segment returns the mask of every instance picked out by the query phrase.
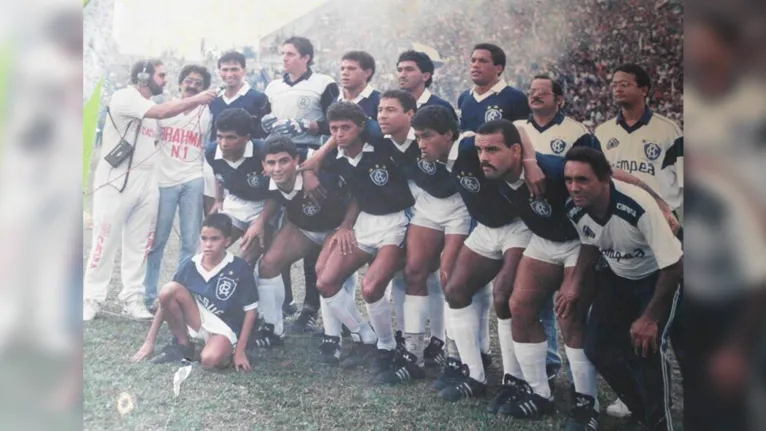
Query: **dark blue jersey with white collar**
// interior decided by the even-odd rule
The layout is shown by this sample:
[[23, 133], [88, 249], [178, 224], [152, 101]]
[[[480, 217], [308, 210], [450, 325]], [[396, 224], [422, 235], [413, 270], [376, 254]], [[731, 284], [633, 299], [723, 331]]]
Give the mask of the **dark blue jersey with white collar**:
[[500, 182], [486, 178], [481, 169], [477, 151], [474, 144], [474, 137], [470, 136], [461, 139], [453, 145], [446, 166], [451, 172], [451, 176], [472, 218], [483, 225], [493, 228], [501, 227], [510, 223], [516, 219], [516, 213], [513, 206], [503, 196], [500, 192]]
[[184, 264], [173, 277], [173, 281], [180, 284], [190, 291], [197, 301], [208, 310], [220, 318], [225, 323], [239, 336], [244, 321], [245, 311], [258, 309], [258, 295], [252, 268], [242, 259], [227, 252], [222, 262], [210, 271], [206, 271], [202, 266], [201, 262], [202, 254], [198, 254]]
[[214, 173], [217, 180], [222, 182], [226, 190], [238, 197], [250, 201], [258, 201], [266, 199], [269, 195], [269, 178], [264, 174], [263, 169], [261, 151], [263, 144], [263, 140], [256, 140], [247, 143], [242, 159], [233, 163], [224, 159], [217, 144], [210, 145], [206, 148], [205, 156]]
[[337, 228], [344, 219], [348, 205], [349, 197], [348, 189], [346, 185], [338, 174], [322, 169], [318, 174], [321, 186], [327, 191], [326, 197], [315, 202], [305, 196], [303, 189], [303, 178], [301, 174], [296, 177], [296, 181], [292, 191], [285, 193], [277, 188], [276, 184], [272, 180], [269, 187], [272, 198], [285, 207], [287, 218], [299, 228], [312, 232], [326, 232]]
[[569, 196], [564, 180], [564, 170], [565, 160], [561, 157], [536, 153], [537, 162], [546, 177], [546, 190], [544, 199], [531, 199], [529, 190], [522, 178], [513, 184], [503, 182], [501, 186], [501, 192], [514, 207], [520, 218], [535, 235], [551, 241], [560, 242], [578, 239], [578, 233], [568, 219], [566, 209], [566, 202]]
[[394, 158], [399, 165], [403, 167], [408, 180], [414, 181], [416, 185], [431, 195], [438, 198], [445, 198], [457, 193], [457, 188], [443, 164], [429, 161], [422, 159], [422, 154], [415, 139], [414, 132], [412, 130], [406, 141], [401, 145], [397, 144], [388, 136], [384, 137], [383, 144], [391, 147]]
[[404, 167], [396, 162], [397, 150], [382, 139], [374, 139], [369, 143], [365, 143], [362, 151], [353, 159], [349, 159], [343, 150], [339, 149], [329, 154], [326, 161], [327, 169], [340, 175], [348, 185], [351, 195], [358, 201], [361, 211], [374, 215], [382, 215], [394, 213], [409, 208], [415, 203], [410, 191]]
[[485, 122], [502, 118], [512, 121], [528, 118], [530, 112], [526, 96], [519, 90], [510, 86], [504, 81], [500, 81], [487, 92], [481, 95], [475, 95], [472, 89], [467, 90], [460, 95], [458, 101], [458, 107], [461, 113], [460, 118], [460, 130], [474, 132]]

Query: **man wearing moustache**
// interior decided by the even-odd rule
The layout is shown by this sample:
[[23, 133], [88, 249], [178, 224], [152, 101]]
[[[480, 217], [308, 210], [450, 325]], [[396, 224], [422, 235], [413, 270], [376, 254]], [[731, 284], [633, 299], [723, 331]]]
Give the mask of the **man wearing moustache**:
[[[165, 246], [170, 235], [177, 208], [179, 213], [181, 245], [178, 268], [180, 268], [196, 253], [202, 222], [204, 180], [203, 182], [204, 145], [209, 139], [211, 116], [210, 111], [206, 105], [199, 105], [161, 122], [161, 132], [159, 138], [159, 159], [157, 174], [160, 195], [154, 242], [148, 255], [147, 268], [144, 284], [147, 305], [152, 309], [157, 295], [157, 288]], [[181, 69], [178, 80], [182, 99], [190, 98], [209, 88], [211, 84], [211, 75], [205, 67], [194, 65], [187, 65]]]

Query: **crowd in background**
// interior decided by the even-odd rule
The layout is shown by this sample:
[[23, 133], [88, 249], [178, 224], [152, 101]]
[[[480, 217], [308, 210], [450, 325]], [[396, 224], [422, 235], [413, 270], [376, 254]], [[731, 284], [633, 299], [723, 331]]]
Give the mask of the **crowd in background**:
[[[471, 86], [468, 70], [472, 48], [478, 42], [496, 43], [505, 50], [508, 59], [504, 77], [509, 84], [525, 91], [533, 75], [547, 72], [564, 84], [566, 95], [566, 114], [592, 127], [616, 114], [617, 107], [610, 99], [609, 83], [612, 69], [623, 62], [637, 62], [648, 70], [654, 81], [648, 104], [656, 111], [682, 124], [683, 61], [682, 52], [683, 11], [680, 2], [664, 0], [508, 0], [497, 2], [486, 0], [450, 3], [435, 0], [378, 2], [373, 0], [360, 0], [340, 9], [350, 18], [337, 25], [336, 8], [319, 16], [305, 34], [316, 46], [315, 70], [337, 77], [341, 56], [349, 50], [360, 49], [373, 54], [377, 68], [372, 85], [383, 90], [398, 87], [396, 61], [399, 53], [412, 47], [413, 43], [429, 46], [438, 52], [436, 71], [431, 91], [456, 105], [459, 94]], [[107, 101], [113, 90], [128, 83], [129, 67], [135, 58], [125, 58], [108, 68], [103, 101]], [[266, 79], [279, 76], [278, 64], [256, 64], [250, 59], [248, 81], [256, 88], [266, 85]], [[188, 61], [170, 51], [161, 56], [174, 84], [175, 75]], [[207, 51], [202, 62], [209, 70], [217, 70], [216, 60], [221, 53]], [[177, 85], [169, 85], [165, 97], [174, 97]], [[277, 52], [281, 44], [277, 37], [268, 51]], [[218, 77], [214, 74], [214, 87]]]

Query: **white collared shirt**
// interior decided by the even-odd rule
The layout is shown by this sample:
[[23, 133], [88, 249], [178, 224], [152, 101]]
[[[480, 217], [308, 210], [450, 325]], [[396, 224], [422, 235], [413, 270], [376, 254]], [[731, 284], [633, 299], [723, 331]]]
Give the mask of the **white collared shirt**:
[[280, 189], [276, 183], [273, 178], [270, 179], [269, 190], [279, 190], [282, 195], [288, 200], [292, 200], [298, 193], [298, 192], [302, 190], [303, 186], [303, 179], [302, 175], [298, 174], [295, 180], [292, 191], [287, 193]]
[[403, 153], [407, 151], [411, 144], [416, 141], [416, 138], [414, 129], [410, 127], [407, 137], [404, 142], [400, 144], [396, 142], [393, 138], [393, 136], [389, 134], [384, 136], [385, 139], [390, 139], [391, 141], [398, 150]]
[[202, 260], [204, 254], [200, 253], [192, 257], [192, 260], [195, 264], [197, 270], [200, 275], [205, 281], [206, 283], [220, 272], [220, 271], [234, 260], [234, 255], [227, 251], [224, 256], [221, 262], [209, 271], [207, 271], [202, 265]]
[[471, 90], [471, 94], [477, 102], [481, 102], [485, 99], [494, 94], [501, 92], [504, 88], [508, 87], [507, 82], [503, 79], [501, 79], [486, 92], [480, 95], [476, 94], [476, 87], [474, 86]]
[[365, 152], [374, 152], [374, 148], [370, 143], [365, 143], [362, 150], [356, 157], [352, 158], [346, 154], [345, 149], [339, 148], [338, 151], [337, 159], [343, 158], [345, 157], [353, 167], [356, 167], [361, 160], [362, 157]]
[[520, 174], [519, 179], [512, 183], [506, 181], [506, 184], [514, 190], [517, 190], [525, 184], [525, 171], [522, 165], [522, 169]]
[[245, 159], [253, 156], [254, 152], [253, 141], [247, 141], [245, 149], [243, 155], [240, 159], [234, 162], [224, 159], [220, 146], [216, 146], [216, 150], [214, 158], [216, 160], [222, 159], [228, 163], [231, 167], [235, 169], [239, 167], [243, 162], [244, 164]]
[[251, 88], [251, 87], [247, 82], [243, 82], [243, 84], [239, 91], [231, 98], [227, 98], [225, 94], [226, 89], [219, 91], [219, 95], [228, 106], [230, 104], [240, 97], [245, 95]]
[[340, 101], [351, 102], [357, 104], [362, 100], [369, 97], [373, 93], [374, 89], [371, 84], [368, 83], [362, 91], [356, 98], [352, 100], [348, 100], [344, 98], [344, 94], [342, 90], [337, 100]]
[[416, 102], [417, 108], [419, 108], [423, 105], [428, 102], [432, 95], [432, 93], [426, 88], [421, 95], [417, 100]]

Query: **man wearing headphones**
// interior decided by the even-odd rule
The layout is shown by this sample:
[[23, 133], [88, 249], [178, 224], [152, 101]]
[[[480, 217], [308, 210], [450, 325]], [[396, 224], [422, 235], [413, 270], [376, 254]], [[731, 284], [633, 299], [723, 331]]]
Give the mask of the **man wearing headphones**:
[[149, 319], [153, 317], [145, 307], [143, 283], [146, 271], [146, 256], [152, 246], [159, 201], [159, 189], [155, 175], [155, 163], [159, 156], [156, 143], [160, 136], [158, 120], [174, 117], [192, 108], [209, 103], [217, 96], [216, 91], [209, 90], [190, 97], [158, 104], [151, 101], [150, 97], [162, 94], [166, 81], [165, 68], [160, 60], [150, 59], [135, 63], [131, 70], [131, 85], [115, 92], [109, 102], [103, 134], [102, 155], [94, 174], [93, 189], [93, 233], [90, 255], [85, 269], [83, 300], [83, 321], [94, 319], [106, 299], [118, 245], [122, 242], [121, 274], [123, 287], [118, 297], [124, 304], [123, 314], [136, 319]]

